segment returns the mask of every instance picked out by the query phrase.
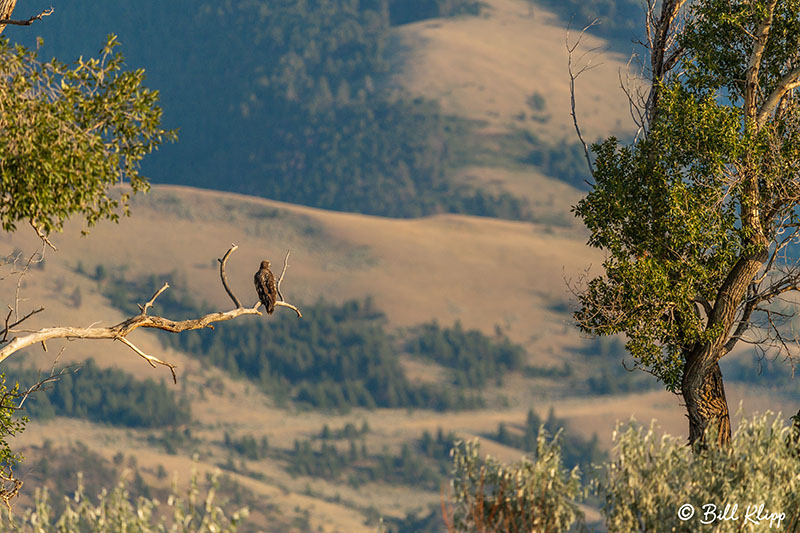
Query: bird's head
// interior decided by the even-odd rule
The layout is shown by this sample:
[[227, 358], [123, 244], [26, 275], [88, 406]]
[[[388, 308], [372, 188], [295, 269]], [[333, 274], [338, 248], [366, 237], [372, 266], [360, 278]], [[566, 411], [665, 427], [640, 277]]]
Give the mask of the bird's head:
[[271, 265], [270, 261], [268, 260], [263, 260], [261, 263], [261, 268], [264, 269], [269, 269]]

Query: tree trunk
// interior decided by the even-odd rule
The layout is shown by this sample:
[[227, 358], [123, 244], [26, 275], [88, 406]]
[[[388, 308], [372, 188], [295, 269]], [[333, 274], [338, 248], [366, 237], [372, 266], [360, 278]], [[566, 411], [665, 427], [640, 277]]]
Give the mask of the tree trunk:
[[712, 424], [716, 425], [716, 434], [714, 439], [718, 445], [723, 446], [730, 442], [730, 420], [721, 371], [718, 362], [731, 347], [726, 347], [727, 336], [735, 323], [737, 310], [743, 301], [747, 288], [768, 258], [768, 252], [763, 233], [757, 233], [756, 244], [762, 245], [753, 253], [740, 256], [718, 292], [708, 323], [707, 328], [712, 331], [717, 328], [726, 333], [702, 344], [696, 345], [685, 353], [685, 361], [681, 389], [686, 405], [689, 421], [689, 442], [697, 450], [707, 445], [705, 431]]
[[[701, 365], [687, 364], [684, 373], [682, 391], [688, 413], [689, 425], [689, 444], [698, 451], [707, 445], [706, 437], [712, 438], [717, 446], [725, 446], [729, 444], [731, 436], [730, 416], [724, 388], [723, 379], [719, 365], [715, 363], [703, 376], [698, 376]], [[715, 433], [705, 435], [706, 429], [713, 424]]]

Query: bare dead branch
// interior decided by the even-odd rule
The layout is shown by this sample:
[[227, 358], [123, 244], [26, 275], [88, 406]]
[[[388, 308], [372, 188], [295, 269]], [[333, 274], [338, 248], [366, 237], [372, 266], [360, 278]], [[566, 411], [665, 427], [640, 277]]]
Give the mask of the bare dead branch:
[[146, 360], [155, 369], [157, 364], [168, 367], [171, 371], [174, 383], [177, 384], [177, 379], [175, 371], [176, 365], [164, 361], [156, 357], [149, 355], [144, 352], [124, 337], [120, 337], [115, 340], [118, 340], [132, 349], [136, 353]]
[[37, 234], [43, 244], [48, 246], [54, 251], [59, 251], [51, 242], [46, 234], [32, 221], [29, 222], [31, 226]]
[[[126, 337], [137, 328], [152, 328], [175, 333], [206, 328], [213, 328], [213, 323], [230, 320], [245, 315], [261, 315], [257, 308], [243, 308], [228, 285], [225, 273], [225, 265], [231, 253], [237, 249], [235, 243], [220, 261], [221, 280], [227, 292], [237, 307], [227, 312], [212, 312], [198, 318], [177, 321], [158, 316], [147, 315], [147, 310], [153, 306], [156, 299], [170, 286], [166, 283], [157, 290], [148, 302], [139, 306], [141, 313], [110, 327], [96, 327], [94, 324], [88, 327], [68, 327], [64, 326], [45, 328], [35, 331], [16, 331], [12, 328], [43, 309], [36, 310], [10, 325], [10, 313], [3, 333], [6, 340], [9, 333], [17, 334], [0, 349], [0, 363], [19, 350], [40, 342], [44, 347], [46, 342], [52, 339], [100, 339], [120, 341], [144, 359], [152, 366], [161, 365], [169, 368], [176, 383], [175, 365], [146, 353], [140, 349]], [[285, 302], [275, 303], [293, 310], [301, 317], [300, 311], [294, 306]], [[283, 272], [288, 265], [288, 253]]]
[[165, 282], [160, 289], [158, 289], [147, 303], [143, 307], [141, 304], [137, 304], [140, 310], [142, 315], [146, 315], [147, 310], [149, 307], [153, 307], [155, 301], [158, 296], [162, 294], [165, 290], [169, 288], [169, 284]]
[[281, 292], [281, 284], [284, 278], [286, 271], [288, 267], [288, 261], [290, 253], [290, 250], [287, 250], [287, 253], [285, 257], [282, 271], [278, 279], [276, 284], [276, 288], [279, 299], [283, 302], [284, 298]]
[[0, 25], [9, 25], [26, 26], [30, 26], [34, 22], [40, 20], [45, 17], [50, 16], [54, 11], [53, 7], [51, 7], [43, 11], [38, 14], [33, 16], [26, 20], [12, 20], [8, 19], [0, 20]]
[[[170, 369], [174, 382], [178, 382], [174, 364], [144, 352], [126, 337], [137, 328], [152, 328], [175, 333], [206, 328], [213, 328], [214, 323], [233, 319], [245, 315], [262, 315], [258, 308], [260, 302], [252, 308], [244, 308], [229, 286], [225, 270], [226, 263], [230, 256], [238, 247], [234, 243], [220, 261], [220, 277], [224, 288], [237, 307], [227, 312], [212, 312], [198, 318], [177, 321], [158, 316], [147, 315], [147, 310], [153, 307], [156, 299], [170, 286], [165, 282], [144, 305], [139, 304], [140, 313], [110, 327], [96, 327], [94, 323], [88, 327], [70, 327], [64, 326], [45, 328], [34, 331], [13, 330], [12, 328], [44, 309], [38, 309], [11, 324], [11, 312], [6, 319], [3, 334], [3, 342], [7, 342], [0, 350], [0, 363], [18, 351], [40, 342], [44, 348], [48, 340], [55, 339], [73, 340], [78, 339], [115, 340], [123, 343], [154, 367], [161, 365]], [[282, 300], [275, 305], [292, 309], [300, 319], [303, 315], [297, 307]], [[283, 280], [288, 266], [289, 251], [287, 253], [279, 283]], [[8, 342], [9, 332], [17, 334]]]
[[231, 254], [239, 248], [236, 244], [232, 243], [231, 246], [225, 254], [222, 259], [218, 259], [220, 266], [220, 275], [223, 286], [225, 290], [233, 302], [237, 309], [243, 307], [239, 299], [238, 299], [229, 286], [225, 269], [226, 263]]
[[565, 45], [568, 52], [568, 72], [570, 80], [570, 98], [571, 114], [575, 131], [582, 146], [590, 174], [594, 174], [594, 167], [591, 161], [588, 145], [584, 139], [580, 129], [576, 113], [575, 82], [578, 77], [586, 71], [596, 67], [591, 65], [591, 59], [582, 67], [578, 66], [580, 62], [587, 54], [597, 50], [596, 48], [585, 53], [576, 61], [574, 56], [575, 52], [579, 47], [582, 39], [586, 32], [592, 27], [598, 24], [598, 19], [594, 19], [592, 22], [583, 28], [574, 44], [570, 44], [569, 35], [569, 27], [565, 38]]
[[118, 340], [125, 337], [140, 327], [158, 329], [175, 333], [211, 327], [211, 323], [230, 320], [243, 315], [260, 315], [259, 310], [252, 308], [240, 308], [225, 312], [213, 312], [196, 319], [191, 319], [176, 321], [157, 316], [151, 316], [139, 314], [111, 327], [90, 327], [86, 328], [61, 326], [41, 329], [15, 338], [0, 350], [0, 363], [19, 350], [37, 343], [54, 339], [95, 339]]

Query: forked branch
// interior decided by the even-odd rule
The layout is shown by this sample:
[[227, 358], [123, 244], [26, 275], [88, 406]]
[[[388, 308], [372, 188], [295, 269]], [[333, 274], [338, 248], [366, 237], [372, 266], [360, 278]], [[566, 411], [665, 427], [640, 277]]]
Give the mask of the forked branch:
[[218, 260], [220, 264], [220, 273], [221, 281], [225, 290], [237, 308], [242, 308], [242, 305], [240, 301], [233, 292], [228, 284], [225, 266], [228, 259], [231, 254], [239, 248], [234, 242], [229, 249], [222, 258]]
[[277, 291], [279, 300], [275, 302], [275, 305], [285, 307], [291, 309], [296, 312], [298, 318], [302, 318], [302, 314], [299, 309], [295, 306], [285, 301], [283, 296], [281, 292], [281, 284], [284, 278], [286, 271], [288, 267], [288, 261], [290, 253], [288, 249], [285, 257], [282, 271], [277, 281], [276, 286]]
[[[229, 287], [225, 273], [225, 265], [232, 252], [238, 247], [234, 244], [220, 260], [220, 275], [223, 286], [237, 307], [229, 311], [209, 313], [198, 318], [177, 321], [162, 317], [147, 315], [147, 310], [153, 307], [156, 299], [170, 286], [166, 283], [143, 305], [139, 305], [141, 313], [110, 327], [69, 327], [63, 326], [46, 328], [35, 331], [16, 331], [23, 334], [14, 337], [0, 349], [0, 362], [24, 348], [53, 339], [100, 339], [120, 341], [148, 362], [151, 366], [162, 365], [168, 367], [176, 382], [175, 365], [148, 354], [140, 349], [127, 338], [130, 333], [139, 328], [152, 328], [175, 333], [206, 328], [213, 328], [213, 323], [230, 320], [245, 315], [261, 315], [256, 306], [250, 308], [242, 307], [238, 299]], [[38, 311], [37, 310], [13, 324], [6, 326], [4, 333], [16, 332], [10, 328]], [[293, 309], [301, 317], [300, 311], [294, 306], [282, 301], [275, 304]], [[281, 279], [281, 281], [288, 265], [288, 252]]]
[[589, 148], [582, 135], [576, 113], [575, 82], [585, 72], [599, 66], [598, 64], [592, 65], [592, 58], [589, 58], [586, 62], [581, 64], [587, 55], [597, 52], [598, 48], [593, 48], [584, 53], [576, 59], [575, 54], [580, 47], [581, 41], [587, 31], [598, 23], [598, 19], [594, 19], [590, 24], [583, 28], [575, 42], [571, 44], [568, 29], [565, 39], [565, 44], [568, 54], [568, 72], [570, 80], [570, 97], [571, 115], [573, 120], [573, 124], [578, 138], [583, 148], [587, 164], [590, 174], [593, 174], [594, 169], [589, 152]]
[[[55, 10], [51, 7], [48, 9], [44, 10], [38, 14], [33, 16], [26, 20], [14, 20], [8, 19], [0, 20], [0, 25], [9, 25], [26, 26], [30, 26], [34, 22], [40, 20], [45, 17], [51, 15]], [[0, 32], [1, 32], [3, 28], [0, 28]]]

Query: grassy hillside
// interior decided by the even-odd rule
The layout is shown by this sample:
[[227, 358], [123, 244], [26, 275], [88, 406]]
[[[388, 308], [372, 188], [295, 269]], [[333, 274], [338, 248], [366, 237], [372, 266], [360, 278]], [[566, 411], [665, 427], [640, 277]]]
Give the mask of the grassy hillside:
[[[45, 38], [41, 54], [65, 60], [91, 55], [107, 32], [118, 33], [130, 66], [147, 69], [149, 86], [161, 90], [166, 125], [181, 129], [181, 142], [151, 157], [144, 168], [156, 181], [233, 191], [329, 209], [403, 217], [449, 212], [517, 219], [531, 218], [526, 202], [503, 191], [498, 194], [451, 180], [450, 173], [472, 124], [442, 112], [437, 101], [415, 97], [379, 82], [387, 71], [386, 46], [394, 25], [437, 16], [474, 16], [480, 12], [479, 4], [469, 0], [417, 2], [413, 0], [339, 0], [317, 3], [287, 1], [218, 3], [177, 1], [168, 4], [153, 1], [66, 5], [32, 33], [10, 29], [5, 35], [34, 47], [35, 35]], [[36, 1], [25, 9], [36, 9]]]
[[[151, 1], [58, 5], [55, 14], [32, 28], [6, 28], [5, 36], [33, 47], [37, 34], [45, 39], [41, 54], [65, 60], [93, 54], [108, 32], [118, 33], [130, 67], [146, 69], [148, 86], [160, 90], [167, 126], [180, 129], [180, 142], [165, 147], [146, 161], [145, 170], [155, 181], [226, 190], [329, 209], [399, 217], [411, 217], [448, 212], [522, 220], [542, 220], [539, 207], [555, 195], [571, 195], [568, 187], [525, 192], [506, 179], [506, 170], [532, 175], [539, 173], [581, 188], [588, 175], [567, 118], [564, 25], [539, 7], [531, 18], [524, 0], [459, 1], [373, 0], [302, 3], [286, 1], [218, 4], [181, 1], [166, 3]], [[609, 133], [630, 133], [625, 121], [627, 105], [612, 75], [625, 59], [606, 53], [603, 68], [589, 73], [581, 79], [579, 112], [590, 140]], [[486, 167], [498, 170], [489, 181], [479, 179]], [[34, 10], [45, 5], [35, 1], [23, 9]], [[599, 43], [588, 38], [587, 47]]]
[[[564, 9], [555, 14], [522, 0], [485, 0], [478, 11], [474, 2], [430, 2], [422, 16], [416, 1], [347, 2], [342, 17], [317, 21], [326, 29], [352, 26], [341, 43], [361, 42], [364, 58], [381, 48], [382, 72], [374, 77], [356, 64], [334, 67], [347, 76], [325, 75], [333, 100], [347, 78], [351, 101], [371, 83], [376, 94], [395, 96], [360, 107], [286, 108], [280, 117], [262, 113], [263, 100], [275, 80], [258, 70], [274, 50], [251, 41], [268, 37], [247, 30], [272, 14], [272, 5], [289, 15], [301, 2], [234, 2], [217, 8], [182, 1], [65, 5], [63, 18], [37, 23], [60, 55], [90, 54], [94, 45], [77, 48], [76, 39], [100, 42], [105, 31], [120, 31], [130, 65], [148, 67], [150, 86], [162, 88], [168, 123], [183, 128], [182, 143], [163, 150], [148, 169], [158, 180], [197, 183], [263, 195], [305, 194], [335, 211], [176, 185], [158, 185], [132, 202], [133, 218], [97, 227], [84, 239], [76, 223], [52, 239], [59, 249], [26, 275], [20, 285], [23, 308], [46, 307], [25, 326], [116, 324], [149, 296], [143, 288], [172, 283], [152, 312], [178, 317], [232, 306], [219, 281], [217, 260], [234, 241], [239, 247], [227, 266], [232, 288], [246, 304], [257, 301], [251, 277], [264, 257], [279, 269], [287, 250], [292, 250], [282, 294], [309, 314], [305, 323], [283, 308], [271, 317], [248, 317], [211, 331], [168, 341], [148, 330], [131, 335], [138, 348], [178, 364], [178, 385], [144, 384], [170, 378], [164, 369], [153, 369], [121, 343], [106, 341], [53, 342], [27, 350], [24, 366], [44, 369], [93, 358], [92, 374], [117, 384], [123, 371], [132, 377], [132, 388], [117, 387], [128, 405], [144, 394], [162, 395], [175, 411], [172, 421], [121, 427], [111, 414], [96, 422], [74, 417], [61, 392], [49, 419], [34, 421], [16, 443], [29, 455], [26, 491], [46, 482], [41, 465], [59, 481], [85, 468], [93, 487], [130, 466], [135, 490], [160, 494], [174, 475], [185, 485], [194, 466], [203, 478], [222, 468], [231, 501], [254, 508], [252, 530], [374, 532], [380, 515], [414, 532], [440, 501], [447, 440], [481, 437], [483, 451], [513, 461], [528, 449], [539, 422], [566, 426], [574, 455], [607, 451], [616, 420], [658, 420], [663, 431], [684, 436], [687, 426], [680, 398], [653, 386], [650, 376], [625, 372], [620, 341], [582, 339], [572, 323], [569, 285], [594, 272], [604, 257], [585, 246], [585, 235], [569, 211], [581, 196], [567, 92]], [[587, 138], [628, 134], [627, 105], [616, 78], [624, 57], [608, 52], [578, 83], [578, 111]], [[773, 409], [795, 412], [798, 386], [770, 364], [763, 381], [752, 381], [749, 353], [724, 370], [730, 404], [747, 412]], [[458, 383], [478, 390], [486, 408], [444, 411], [422, 401], [376, 401], [389, 381], [411, 391], [448, 389]], [[290, 170], [291, 182], [260, 183], [278, 145], [288, 152], [306, 139], [317, 153]], [[305, 136], [264, 137], [292, 111], [314, 128]], [[320, 79], [293, 63], [290, 69], [310, 102], [327, 97]], [[0, 234], [2, 254], [36, 250], [37, 237], [23, 229], [18, 235]], [[319, 399], [347, 399], [349, 381], [391, 376], [373, 383], [372, 404], [356, 392], [341, 405]], [[374, 149], [384, 156], [381, 166], [362, 161], [348, 183], [350, 155]], [[368, 115], [383, 108], [389, 117], [413, 108], [402, 132]], [[376, 201], [367, 211], [418, 218], [389, 218], [344, 212], [367, 198]], [[15, 299], [17, 277], [0, 278], [3, 302]], [[338, 131], [329, 116], [345, 113], [348, 125], [327, 153]], [[383, 40], [358, 32], [372, 20]], [[94, 396], [73, 381], [70, 389], [95, 402]], [[369, 312], [353, 311], [354, 302], [371, 302]], [[72, 490], [73, 484], [52, 483], [53, 491]], [[606, 44], [589, 35], [587, 47]], [[6, 34], [18, 36], [26, 29], [8, 28]], [[286, 46], [307, 46], [286, 37]]]
[[[198, 304], [228, 309], [230, 302], [219, 284], [216, 260], [233, 240], [240, 247], [228, 265], [233, 288], [244, 300], [255, 299], [251, 278], [263, 256], [279, 264], [286, 248], [292, 249], [283, 295], [310, 311], [320, 296], [335, 304], [369, 295], [386, 317], [386, 327], [423, 340], [406, 347], [407, 352], [420, 352], [420, 344], [443, 342], [459, 345], [430, 324], [421, 330], [407, 328], [436, 320], [443, 327], [477, 328], [491, 338], [498, 330], [526, 349], [521, 369], [504, 374], [501, 386], [488, 382], [482, 392], [491, 408], [461, 412], [440, 412], [429, 409], [353, 409], [348, 412], [306, 410], [301, 402], [280, 406], [272, 394], [247, 377], [212, 366], [204, 357], [164, 345], [153, 332], [137, 331], [132, 338], [140, 348], [179, 364], [179, 385], [169, 387], [190, 402], [193, 422], [181, 428], [121, 429], [62, 417], [32, 424], [19, 441], [22, 446], [41, 446], [58, 434], [58, 445], [81, 442], [110, 462], [119, 452], [153, 471], [142, 476], [156, 487], [158, 464], [187, 480], [193, 454], [198, 453], [201, 473], [220, 467], [259, 505], [289, 509], [313, 529], [319, 526], [325, 531], [373, 531], [375, 522], [365, 522], [381, 514], [399, 519], [440, 501], [433, 475], [441, 468], [434, 458], [415, 457], [425, 433], [452, 432], [459, 438], [482, 437], [485, 451], [510, 460], [521, 455], [529, 428], [529, 408], [543, 421], [552, 407], [571, 433], [589, 443], [596, 433], [598, 450], [607, 449], [614, 421], [634, 416], [643, 422], [657, 417], [662, 427], [673, 434], [685, 433], [685, 420], [677, 398], [660, 390], [593, 397], [586, 377], [623, 356], [614, 344], [592, 345], [569, 325], [569, 296], [563, 278], [576, 278], [587, 264], [598, 261], [583, 248], [580, 232], [532, 224], [447, 215], [411, 220], [397, 220], [323, 211], [229, 194], [172, 187], [158, 187], [134, 203], [134, 216], [117, 226], [103, 224], [83, 239], [74, 225], [53, 239], [61, 252], [48, 254], [43, 267], [27, 274], [21, 293], [31, 305], [44, 301], [46, 309], [28, 326], [110, 324], [124, 318], [106, 294], [112, 275], [134, 280], [152, 273], [155, 283], [179, 271], [174, 290], [184, 287]], [[114, 366], [143, 379], [169, 378], [120, 344], [102, 341], [48, 343], [49, 352], [31, 348], [26, 362], [48, 370], [62, 346], [61, 363], [93, 357], [100, 368]], [[409, 383], [432, 385], [454, 382], [464, 361], [441, 351], [440, 361], [400, 351], [397, 359]], [[727, 390], [732, 406], [743, 400], [745, 411], [782, 407], [789, 412], [792, 401], [732, 383]], [[351, 461], [351, 439], [318, 440], [327, 424], [332, 435], [349, 424], [360, 429], [366, 421], [369, 432], [352, 436], [357, 458]], [[31, 250], [36, 240], [32, 233], [1, 237], [7, 250]], [[284, 321], [298, 321], [290, 314], [256, 318], [265, 334]], [[415, 471], [426, 479], [428, 490], [413, 486], [406, 477]], [[13, 277], [3, 284], [4, 295], [14, 291]], [[98, 276], [97, 265], [104, 265], [106, 276]], [[157, 301], [155, 312], [169, 311]], [[612, 379], [634, 379], [625, 373]], [[386, 474], [394, 483], [378, 481]], [[32, 468], [37, 456], [31, 448]]]

